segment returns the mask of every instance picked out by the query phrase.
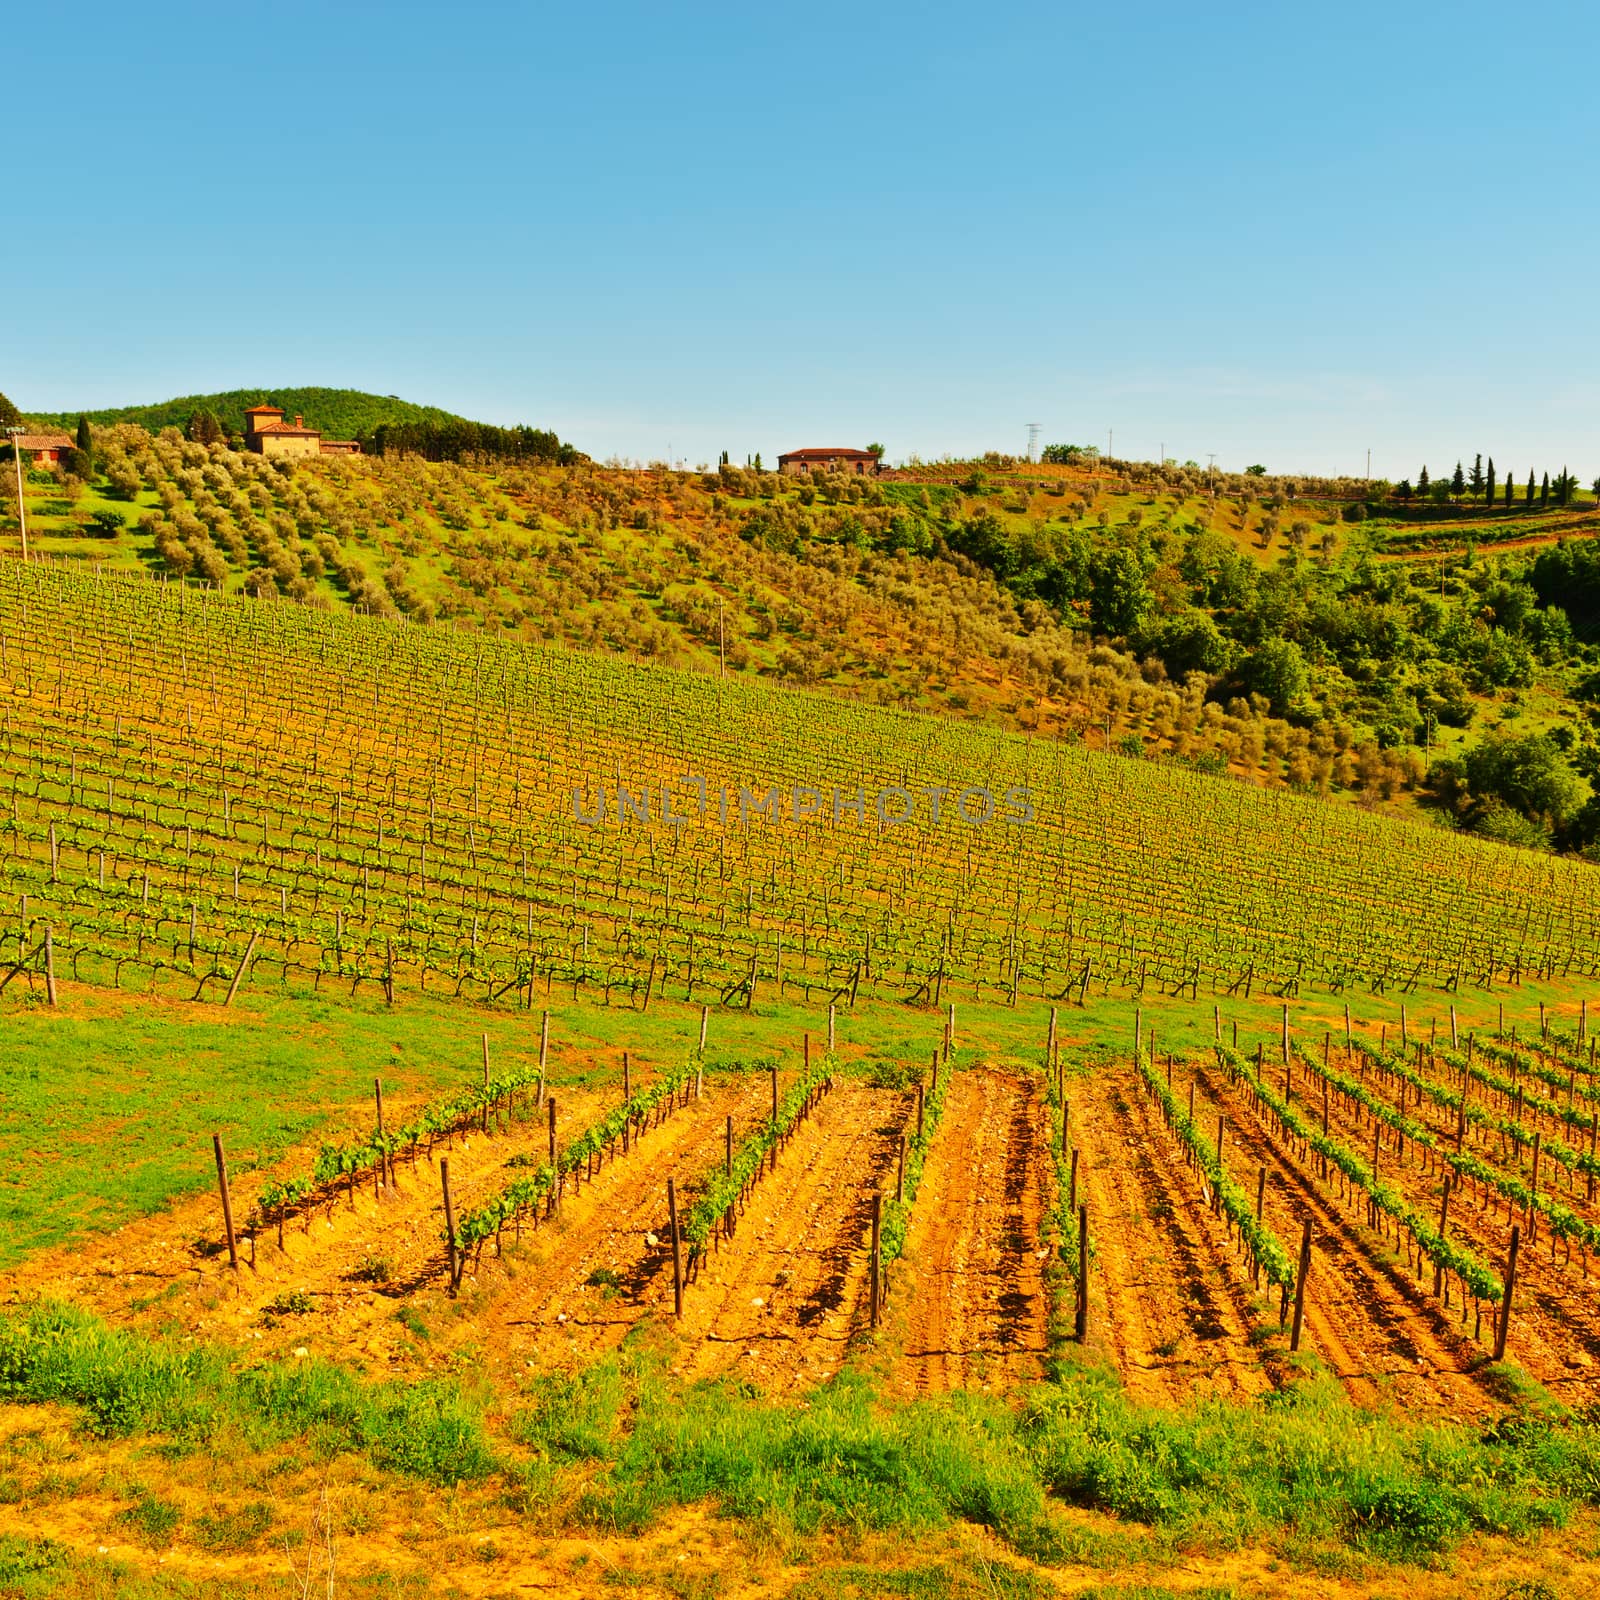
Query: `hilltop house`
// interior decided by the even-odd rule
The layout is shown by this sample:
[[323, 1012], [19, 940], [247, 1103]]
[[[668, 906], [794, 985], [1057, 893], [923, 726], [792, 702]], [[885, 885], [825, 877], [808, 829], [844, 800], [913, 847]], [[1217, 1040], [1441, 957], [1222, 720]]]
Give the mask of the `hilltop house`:
[[871, 451], [842, 447], [812, 447], [781, 454], [777, 460], [780, 473], [797, 474], [819, 469], [826, 471], [876, 475], [880, 469], [880, 457]]
[[22, 433], [13, 440], [17, 450], [31, 453], [35, 467], [53, 467], [59, 464], [63, 451], [74, 447], [75, 442], [72, 436], [64, 433]]
[[303, 417], [297, 414], [292, 425], [285, 422], [282, 408], [263, 404], [251, 408], [245, 412], [245, 447], [266, 456], [287, 456], [298, 457], [325, 454], [360, 454], [359, 441], [325, 440], [319, 430], [305, 427]]

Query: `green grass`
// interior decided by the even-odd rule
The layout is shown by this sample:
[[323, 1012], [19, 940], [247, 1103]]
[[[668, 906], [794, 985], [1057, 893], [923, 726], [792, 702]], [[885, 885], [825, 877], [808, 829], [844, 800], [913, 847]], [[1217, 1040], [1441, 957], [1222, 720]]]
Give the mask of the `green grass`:
[[[1285, 1544], [1303, 1558], [1323, 1549], [1390, 1562], [1434, 1561], [1474, 1533], [1529, 1538], [1600, 1502], [1600, 1427], [1549, 1405], [1521, 1409], [1482, 1429], [1359, 1412], [1328, 1379], [1305, 1380], [1259, 1403], [1207, 1402], [1167, 1411], [1134, 1404], [1106, 1372], [1076, 1367], [1007, 1401], [973, 1393], [896, 1402], [856, 1369], [799, 1402], [758, 1398], [730, 1382], [687, 1384], [668, 1374], [668, 1357], [647, 1334], [578, 1375], [534, 1375], [502, 1431], [454, 1380], [367, 1384], [330, 1362], [253, 1365], [209, 1347], [127, 1332], [58, 1306], [0, 1318], [0, 1399], [69, 1404], [96, 1436], [165, 1438], [168, 1461], [217, 1450], [291, 1448], [325, 1461], [353, 1452], [378, 1470], [444, 1486], [477, 1479], [503, 1485], [503, 1503], [531, 1528], [633, 1538], [683, 1508], [700, 1506], [759, 1531], [773, 1547], [797, 1553], [819, 1535], [847, 1541], [877, 1533], [907, 1539], [965, 1524], [987, 1527], [1016, 1556], [1050, 1565], [1091, 1559], [1106, 1567], [1164, 1551]], [[271, 1507], [251, 1499], [184, 1531], [208, 1550], [250, 1549], [273, 1528]], [[122, 1518], [148, 1543], [173, 1536], [177, 1522], [156, 1491], [137, 1485]], [[1111, 1515], [1123, 1524], [1087, 1541], [1062, 1504]], [[924, 1582], [913, 1572], [859, 1582]]]

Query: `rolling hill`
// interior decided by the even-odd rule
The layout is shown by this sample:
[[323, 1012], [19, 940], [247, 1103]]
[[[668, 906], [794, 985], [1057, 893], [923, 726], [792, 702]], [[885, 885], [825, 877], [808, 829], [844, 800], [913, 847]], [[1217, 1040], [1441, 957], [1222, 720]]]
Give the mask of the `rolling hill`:
[[[242, 434], [246, 409], [264, 403], [279, 405], [290, 415], [301, 414], [331, 438], [367, 438], [381, 425], [457, 425], [468, 420], [441, 408], [413, 403], [394, 396], [379, 396], [352, 389], [298, 386], [278, 388], [248, 388], [216, 393], [184, 396], [149, 404], [98, 409], [85, 413], [94, 427], [132, 424], [154, 433], [167, 426], [183, 429], [194, 412], [205, 410], [215, 413], [230, 432]], [[72, 429], [80, 412], [30, 413], [31, 420], [44, 425]]]

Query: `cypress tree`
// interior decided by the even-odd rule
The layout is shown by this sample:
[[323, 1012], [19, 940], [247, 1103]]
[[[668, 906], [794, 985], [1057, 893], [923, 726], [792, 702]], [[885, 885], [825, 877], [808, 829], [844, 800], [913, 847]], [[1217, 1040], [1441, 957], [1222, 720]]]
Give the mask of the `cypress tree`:
[[1424, 464], [1419, 473], [1418, 480], [1418, 493], [1420, 497], [1427, 498], [1430, 486], [1430, 480], [1428, 470]]
[[1457, 499], [1465, 492], [1466, 484], [1462, 464], [1458, 459], [1452, 477], [1450, 486], [1452, 496]]
[[1530, 468], [1525, 493], [1525, 505], [1531, 506], [1533, 502], [1535, 493], [1535, 472]]
[[85, 455], [91, 455], [93, 446], [91, 428], [86, 415], [80, 414], [77, 424], [75, 442], [77, 449]]
[[1515, 476], [1508, 473], [1505, 481], [1504, 492], [1504, 502], [1507, 508], [1512, 507], [1514, 500]]
[[1488, 459], [1487, 470], [1485, 476], [1485, 492], [1484, 497], [1486, 507], [1493, 509], [1496, 495], [1496, 470], [1492, 456]]
[[1540, 488], [1540, 505], [1542, 509], [1548, 505], [1549, 495], [1549, 475], [1546, 471], [1543, 475]]
[[1475, 497], [1482, 494], [1484, 487], [1483, 459], [1482, 453], [1475, 454], [1474, 466], [1471, 470], [1470, 485], [1472, 493]]

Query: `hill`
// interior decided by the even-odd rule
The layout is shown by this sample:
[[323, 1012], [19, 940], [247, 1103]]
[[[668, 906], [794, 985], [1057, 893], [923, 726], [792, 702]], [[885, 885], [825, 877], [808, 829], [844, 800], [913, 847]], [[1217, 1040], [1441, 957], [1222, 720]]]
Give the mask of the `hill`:
[[1435, 508], [1435, 521], [1370, 516], [1351, 482], [1230, 479], [1122, 462], [1087, 466], [934, 466], [872, 480], [787, 477], [735, 467], [704, 473], [622, 470], [564, 458], [554, 435], [499, 442], [533, 452], [520, 460], [423, 461], [414, 454], [272, 466], [253, 456], [164, 439], [124, 424], [100, 429], [94, 482], [38, 476], [27, 486], [34, 548], [55, 556], [387, 617], [399, 615], [831, 691], [850, 698], [985, 720], [1370, 805], [1430, 804], [1440, 819], [1520, 843], [1584, 850], [1600, 836], [1600, 807], [1589, 805], [1588, 775], [1600, 771], [1600, 735], [1588, 713], [1600, 610], [1585, 599], [1595, 507]]
[[[271, 389], [245, 389], [179, 397], [157, 403], [100, 409], [86, 413], [92, 425], [104, 427], [127, 423], [155, 433], [166, 427], [185, 428], [195, 411], [213, 411], [231, 434], [243, 434], [245, 410], [263, 403], [279, 405], [291, 416], [301, 414], [328, 437], [367, 439], [381, 426], [451, 426], [469, 420], [436, 407], [417, 404], [392, 396], [378, 396], [351, 389], [320, 387], [287, 387]], [[31, 420], [44, 425], [73, 429], [80, 413], [68, 412], [51, 414], [31, 413]]]
[[[1242, 1548], [1412, 1584], [1477, 1528], [1492, 1529], [1521, 1574], [1593, 1572], [1591, 1523], [1560, 1532], [1595, 1485], [1600, 1438], [1587, 1413], [1600, 1318], [1585, 1274], [1600, 1228], [1592, 1182], [1599, 1096], [1581, 997], [1600, 965], [1600, 869], [1081, 746], [783, 685], [55, 563], [0, 562], [1, 761], [11, 795], [0, 881], [10, 911], [0, 1115], [0, 1429], [15, 1439], [4, 1490], [26, 1534], [0, 1536], [0, 1573], [42, 1593], [203, 1590], [225, 1553], [230, 1593], [281, 1593], [285, 1549], [358, 1590], [448, 1571], [580, 1593], [599, 1562], [641, 1593], [723, 1592], [757, 1574], [850, 1592], [967, 1594], [1055, 1592], [1063, 1568], [1236, 1576]], [[1514, 1296], [1505, 1233], [1528, 1225]]]

